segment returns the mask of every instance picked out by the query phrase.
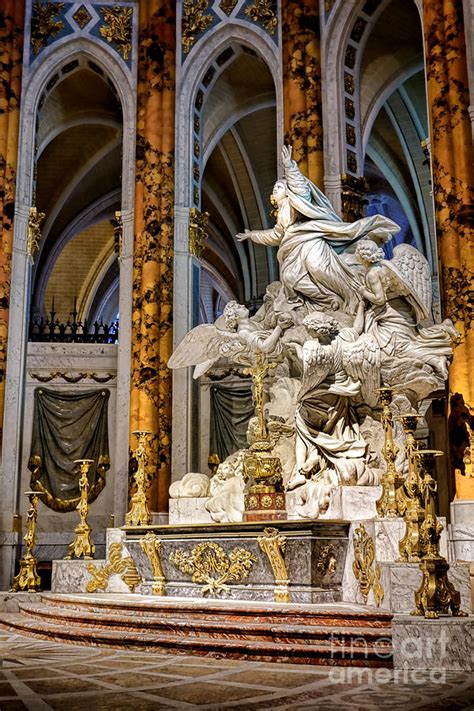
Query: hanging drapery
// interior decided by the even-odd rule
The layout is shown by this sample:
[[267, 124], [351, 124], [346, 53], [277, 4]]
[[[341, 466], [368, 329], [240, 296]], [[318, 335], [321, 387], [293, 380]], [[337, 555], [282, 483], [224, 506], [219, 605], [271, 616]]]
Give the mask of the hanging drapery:
[[239, 449], [249, 447], [246, 436], [249, 420], [254, 414], [254, 409], [251, 385], [244, 385], [236, 387], [229, 384], [217, 383], [211, 386], [210, 391], [211, 415], [210, 444], [210, 454], [218, 454], [221, 461], [231, 454]]
[[[172, 312], [174, 168], [175, 43], [176, 28], [175, 15], [175, 4], [164, 0], [144, 0], [139, 4], [140, 18], [137, 103], [137, 148], [136, 171], [132, 338], [131, 430], [150, 430], [148, 469], [153, 482], [150, 488], [150, 507], [155, 510], [167, 511], [170, 476], [171, 422], [171, 376], [166, 364], [172, 352]], [[131, 437], [131, 448], [136, 449], [136, 439]]]
[[24, 0], [3, 0], [0, 9], [0, 442], [3, 422], [4, 388], [4, 380], [6, 365], [11, 274], [11, 261], [13, 242], [13, 225], [19, 128], [24, 12]]
[[285, 143], [293, 145], [293, 157], [297, 162], [302, 173], [322, 188], [324, 173], [321, 86], [320, 41], [318, 4], [312, 0], [282, 0], [283, 69], [284, 119]]
[[76, 508], [79, 500], [79, 470], [74, 461], [78, 459], [92, 459], [93, 463], [89, 471], [89, 500], [93, 502], [105, 485], [105, 473], [110, 466], [108, 436], [108, 403], [110, 394], [108, 390], [93, 390], [81, 392], [37, 389], [34, 396], [33, 428], [30, 455], [28, 466], [32, 473], [31, 486], [34, 490], [43, 492], [42, 501], [52, 509], [58, 511], [71, 511]]
[[[461, 334], [461, 340], [454, 350], [454, 356], [449, 375], [450, 395], [458, 393], [470, 407], [474, 407], [474, 331], [472, 299], [473, 290], [474, 246], [472, 240], [473, 192], [471, 123], [469, 113], [469, 98], [462, 0], [423, 0], [423, 22], [425, 39], [428, 99], [431, 115], [431, 147], [435, 212], [441, 270], [441, 287], [444, 315], [451, 318]], [[465, 498], [469, 488], [469, 498], [474, 497], [474, 482], [459, 478], [459, 484], [467, 490], [462, 494], [457, 485], [457, 495]]]

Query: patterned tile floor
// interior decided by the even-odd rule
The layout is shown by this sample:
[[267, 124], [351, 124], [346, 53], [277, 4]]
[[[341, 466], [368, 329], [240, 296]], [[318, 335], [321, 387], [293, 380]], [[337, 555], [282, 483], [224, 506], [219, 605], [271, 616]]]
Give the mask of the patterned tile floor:
[[0, 631], [0, 710], [57, 711], [153, 711], [163, 709], [238, 709], [245, 711], [268, 709], [275, 711], [306, 709], [342, 710], [399, 709], [406, 711], [413, 709], [474, 709], [474, 684], [471, 674], [456, 672], [398, 672], [385, 669], [376, 669], [312, 667], [299, 665], [222, 660], [196, 657], [117, 651], [47, 642]]

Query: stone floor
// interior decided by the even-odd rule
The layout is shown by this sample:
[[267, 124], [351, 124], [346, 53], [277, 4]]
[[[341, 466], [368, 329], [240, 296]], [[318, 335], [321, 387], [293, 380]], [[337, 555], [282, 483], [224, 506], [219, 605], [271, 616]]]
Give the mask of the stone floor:
[[117, 651], [40, 641], [0, 631], [0, 711], [24, 710], [35, 711], [61, 710], [70, 711], [153, 711], [161, 709], [269, 709], [273, 711], [303, 709], [353, 710], [380, 709], [470, 709], [474, 709], [474, 683], [471, 674], [455, 672], [417, 672], [339, 667], [308, 667], [300, 665], [222, 660], [194, 657]]

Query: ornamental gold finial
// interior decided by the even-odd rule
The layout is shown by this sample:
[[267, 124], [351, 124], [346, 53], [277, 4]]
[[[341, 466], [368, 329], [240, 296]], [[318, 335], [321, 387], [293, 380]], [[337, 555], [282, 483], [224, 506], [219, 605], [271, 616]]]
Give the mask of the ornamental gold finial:
[[383, 387], [378, 390], [382, 407], [382, 414], [381, 418], [384, 431], [384, 444], [382, 452], [387, 465], [387, 469], [381, 479], [382, 491], [381, 497], [376, 503], [377, 513], [382, 517], [386, 516], [392, 518], [398, 516], [398, 508], [396, 498], [396, 491], [403, 483], [403, 478], [398, 475], [395, 465], [398, 449], [394, 441], [393, 434], [393, 418], [390, 406], [392, 401], [393, 388], [387, 387]]
[[136, 486], [136, 491], [131, 498], [131, 502], [130, 511], [126, 514], [125, 523], [128, 526], [145, 526], [150, 524], [152, 520], [147, 501], [148, 479], [146, 469], [147, 461], [146, 438], [153, 433], [142, 430], [138, 430], [131, 433], [137, 436], [138, 443], [135, 452], [135, 456], [138, 466], [134, 475], [134, 479]]
[[405, 534], [399, 544], [400, 556], [400, 561], [418, 562], [422, 555], [422, 549], [420, 531], [425, 515], [421, 490], [421, 481], [418, 470], [417, 459], [418, 448], [414, 434], [420, 415], [414, 414], [408, 414], [396, 418], [402, 423], [406, 438], [405, 446], [408, 462], [408, 475], [402, 486], [397, 491], [397, 499], [398, 511], [404, 518], [406, 526]]
[[78, 459], [73, 462], [80, 465], [80, 472], [79, 485], [80, 497], [77, 509], [79, 511], [80, 521], [75, 530], [75, 537], [72, 543], [68, 547], [68, 553], [65, 558], [67, 560], [74, 558], [83, 558], [87, 560], [94, 557], [95, 548], [91, 536], [92, 530], [87, 520], [89, 509], [89, 485], [88, 472], [94, 460], [88, 459]]
[[416, 616], [423, 616], [428, 619], [438, 619], [440, 614], [447, 614], [450, 609], [453, 616], [463, 616], [467, 615], [460, 608], [460, 594], [448, 579], [447, 573], [449, 569], [449, 565], [444, 557], [440, 555], [439, 544], [440, 537], [443, 527], [437, 518], [435, 496], [437, 488], [436, 482], [433, 475], [435, 460], [444, 453], [437, 450], [420, 450], [414, 454], [419, 468], [421, 494], [424, 499], [424, 519], [420, 527], [420, 538], [423, 556], [420, 565], [422, 580], [420, 587], [415, 593], [415, 610], [411, 613]]
[[21, 557], [19, 573], [13, 578], [11, 591], [16, 592], [20, 590], [26, 590], [29, 592], [37, 592], [41, 591], [40, 582], [40, 578], [37, 572], [37, 558], [33, 555], [33, 550], [37, 543], [36, 529], [37, 521], [37, 505], [43, 492], [32, 491], [28, 491], [24, 493], [29, 497], [30, 505], [27, 515], [27, 530], [23, 540], [25, 545], [25, 554]]

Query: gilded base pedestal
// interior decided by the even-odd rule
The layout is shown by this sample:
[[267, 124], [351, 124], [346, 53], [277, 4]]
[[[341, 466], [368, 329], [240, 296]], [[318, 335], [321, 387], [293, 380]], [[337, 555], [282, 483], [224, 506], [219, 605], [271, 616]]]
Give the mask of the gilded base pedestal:
[[275, 492], [269, 487], [252, 487], [245, 496], [245, 504], [244, 521], [261, 521], [284, 520], [288, 519], [285, 503], [285, 495], [281, 492]]

